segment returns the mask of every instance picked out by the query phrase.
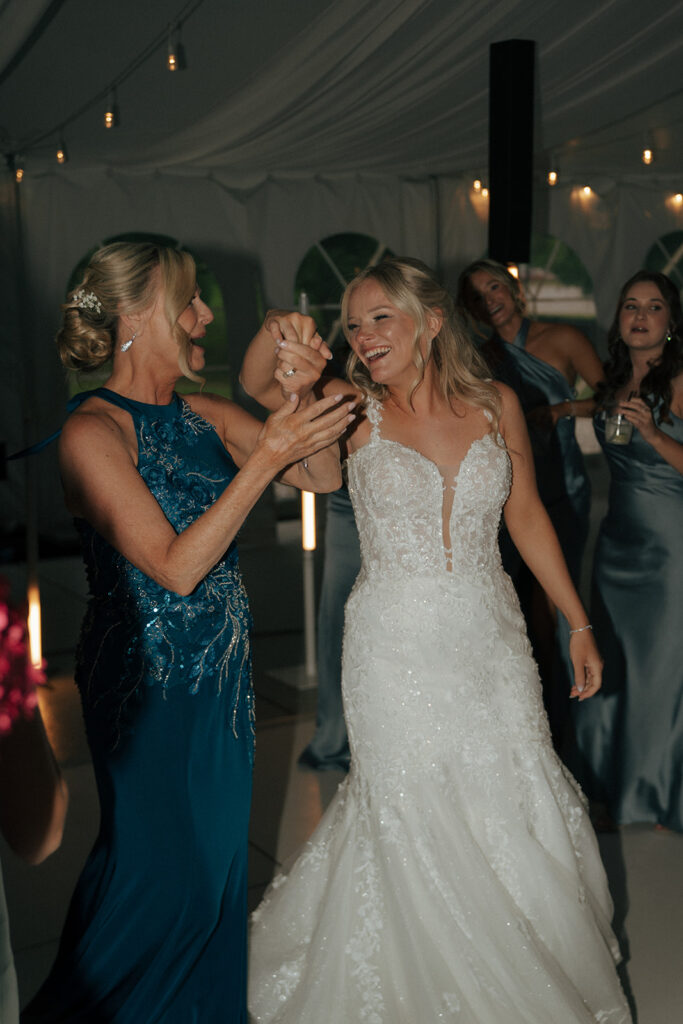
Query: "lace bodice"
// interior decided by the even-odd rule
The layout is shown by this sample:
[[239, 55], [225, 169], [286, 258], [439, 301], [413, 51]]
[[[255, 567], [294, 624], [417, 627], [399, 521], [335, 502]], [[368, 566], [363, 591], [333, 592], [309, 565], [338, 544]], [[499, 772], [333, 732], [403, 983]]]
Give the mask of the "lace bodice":
[[349, 457], [348, 464], [348, 482], [360, 535], [362, 562], [361, 577], [379, 573], [383, 575], [430, 575], [451, 572], [459, 578], [482, 579], [501, 567], [497, 540], [501, 512], [510, 490], [511, 470], [509, 457], [501, 442], [490, 434], [474, 441], [458, 467], [440, 467], [416, 450], [381, 436], [381, 407], [377, 401], [370, 399], [366, 411], [372, 426], [370, 441]]

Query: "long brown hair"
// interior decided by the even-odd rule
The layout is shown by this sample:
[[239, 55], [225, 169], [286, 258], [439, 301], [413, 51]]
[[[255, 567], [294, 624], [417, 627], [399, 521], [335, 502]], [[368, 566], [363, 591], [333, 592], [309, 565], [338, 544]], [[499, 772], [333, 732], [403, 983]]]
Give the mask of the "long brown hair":
[[605, 379], [597, 388], [596, 401], [601, 408], [613, 403], [617, 392], [630, 380], [633, 371], [629, 349], [620, 336], [619, 317], [626, 298], [634, 285], [643, 282], [652, 283], [657, 287], [669, 310], [669, 329], [661, 357], [652, 363], [640, 386], [640, 396], [654, 409], [659, 405], [658, 422], [672, 423], [669, 416], [672, 397], [672, 380], [683, 371], [683, 319], [680, 296], [677, 288], [668, 276], [660, 272], [641, 270], [632, 276], [621, 289], [614, 317], [608, 333], [608, 358], [604, 365]]

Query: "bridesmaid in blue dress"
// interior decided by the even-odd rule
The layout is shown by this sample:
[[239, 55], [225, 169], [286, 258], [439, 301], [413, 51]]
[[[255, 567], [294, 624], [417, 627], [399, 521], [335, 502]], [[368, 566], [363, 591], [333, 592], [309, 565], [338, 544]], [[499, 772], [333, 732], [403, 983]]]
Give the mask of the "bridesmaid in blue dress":
[[644, 822], [683, 831], [683, 671], [681, 659], [681, 609], [683, 605], [683, 325], [679, 295], [673, 283], [663, 274], [641, 271], [624, 285], [610, 332], [605, 386], [599, 391], [600, 406], [621, 413], [634, 427], [629, 443], [613, 443], [604, 410], [595, 417], [595, 432], [606, 456], [610, 473], [609, 504], [596, 545], [592, 621], [605, 663], [602, 691], [590, 708], [583, 706], [575, 711], [576, 732], [582, 761], [575, 767], [586, 789], [596, 800], [606, 803], [613, 820], [621, 824]]
[[263, 424], [226, 399], [201, 393], [180, 397], [173, 389], [181, 374], [199, 382], [205, 354], [198, 342], [213, 316], [197, 290], [195, 266], [189, 254], [153, 245], [116, 243], [98, 251], [66, 304], [58, 344], [63, 362], [71, 368], [93, 368], [114, 357], [107, 385], [88, 393], [66, 423], [60, 438], [60, 466], [66, 498], [81, 537], [91, 594], [79, 644], [76, 674], [101, 805], [101, 830], [75, 890], [53, 970], [21, 1020], [76, 1024], [199, 1024], [245, 1022], [247, 829], [250, 805], [254, 718], [249, 649], [250, 612], [240, 576], [235, 537], [251, 507], [274, 477], [314, 490], [333, 490], [341, 483], [335, 441], [351, 419], [348, 405], [329, 400], [300, 409], [290, 401]]
[[[507, 383], [516, 393], [527, 419], [539, 493], [557, 534], [575, 586], [579, 586], [582, 557], [588, 531], [590, 507], [590, 485], [581, 452], [575, 436], [575, 418], [592, 416], [594, 399], [576, 400], [574, 386], [579, 375], [594, 389], [603, 376], [599, 358], [588, 339], [572, 325], [531, 321], [525, 314], [525, 297], [519, 281], [501, 264], [486, 258], [471, 263], [459, 276], [458, 303], [470, 318], [494, 332], [480, 347], [494, 379]], [[561, 750], [566, 740], [572, 670], [568, 655], [568, 626], [526, 569], [506, 531], [501, 532], [502, 563], [515, 582], [544, 684], [544, 698], [556, 747]]]

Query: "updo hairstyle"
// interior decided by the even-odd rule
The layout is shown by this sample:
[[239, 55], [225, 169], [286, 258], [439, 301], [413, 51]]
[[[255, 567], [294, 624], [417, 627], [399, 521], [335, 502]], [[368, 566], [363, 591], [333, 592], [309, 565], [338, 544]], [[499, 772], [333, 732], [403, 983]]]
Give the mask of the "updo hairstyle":
[[119, 317], [123, 314], [137, 314], [154, 304], [160, 285], [163, 289], [165, 313], [172, 332], [179, 346], [179, 368], [185, 376], [196, 381], [202, 380], [190, 370], [188, 360], [191, 342], [187, 333], [176, 321], [192, 299], [196, 286], [196, 267], [190, 254], [173, 248], [147, 243], [115, 242], [98, 249], [93, 255], [78, 286], [70, 292], [62, 307], [63, 323], [55, 338], [62, 363], [69, 369], [84, 371], [96, 370], [112, 358], [116, 346]]
[[[375, 266], [368, 267], [349, 283], [342, 298], [341, 311], [343, 328], [349, 341], [349, 303], [354, 290], [364, 281], [376, 281], [390, 301], [413, 320], [415, 327], [413, 355], [417, 373], [411, 396], [424, 378], [426, 362], [432, 358], [443, 395], [448, 399], [457, 398], [490, 412], [496, 434], [501, 409], [499, 393], [488, 377], [486, 365], [470, 341], [451, 297], [430, 268], [416, 258], [387, 258]], [[388, 395], [387, 386], [373, 381], [369, 370], [352, 350], [347, 361], [347, 374], [351, 382], [364, 394], [383, 401]], [[435, 314], [441, 316], [442, 323], [437, 335], [429, 339], [423, 354], [421, 339], [429, 333], [428, 317]]]

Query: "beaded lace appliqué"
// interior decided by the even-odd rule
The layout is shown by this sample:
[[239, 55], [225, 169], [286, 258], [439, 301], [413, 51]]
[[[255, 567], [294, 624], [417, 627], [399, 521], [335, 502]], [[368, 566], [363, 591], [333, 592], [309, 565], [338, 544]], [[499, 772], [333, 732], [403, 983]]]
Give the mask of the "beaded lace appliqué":
[[[245, 699], [253, 733], [253, 696], [250, 667], [250, 643], [251, 617], [233, 543], [191, 595], [184, 597], [164, 589], [125, 559], [88, 526], [80, 522], [92, 598], [81, 638], [79, 661], [84, 671], [82, 686], [85, 699], [108, 707], [114, 746], [127, 726], [131, 702], [141, 699], [140, 687], [158, 685], [165, 691], [180, 684], [194, 695], [206, 684], [214, 688], [217, 695], [230, 691], [230, 726], [236, 734], [238, 709]], [[171, 419], [142, 416], [136, 424], [138, 435], [138, 470], [173, 527], [180, 533], [213, 504], [237, 471], [211, 426], [181, 400], [180, 414]], [[120, 680], [109, 679], [109, 660], [124, 661]]]

